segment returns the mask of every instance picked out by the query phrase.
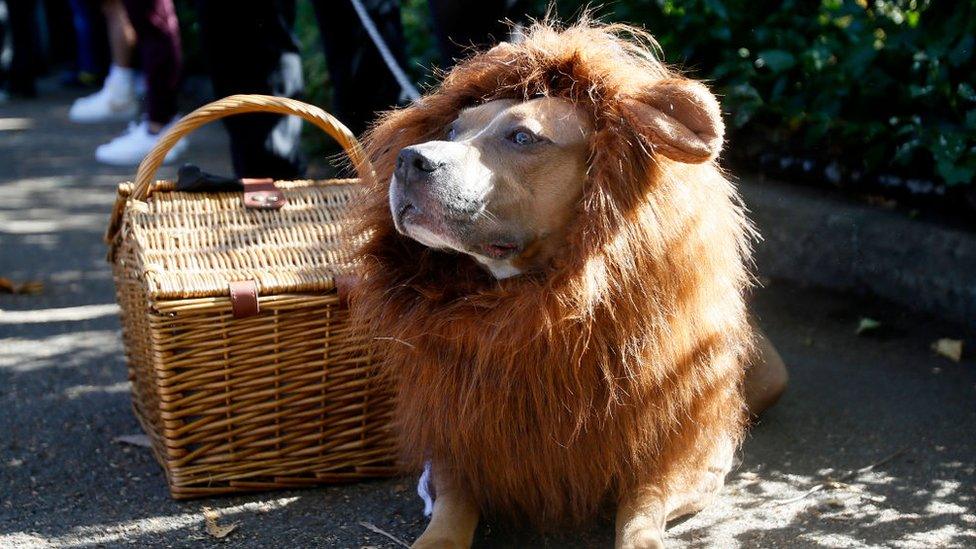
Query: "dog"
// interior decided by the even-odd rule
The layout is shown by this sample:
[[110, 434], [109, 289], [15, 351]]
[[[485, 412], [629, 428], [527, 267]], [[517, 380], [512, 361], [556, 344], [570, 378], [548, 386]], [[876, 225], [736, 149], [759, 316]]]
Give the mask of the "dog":
[[725, 139], [719, 104], [705, 85], [680, 75], [655, 59], [652, 38], [632, 27], [583, 21], [562, 30], [549, 22], [534, 23], [519, 44], [504, 43], [459, 63], [434, 90], [409, 107], [385, 114], [367, 137], [366, 150], [376, 169], [358, 213], [364, 242], [356, 257], [363, 278], [350, 297], [353, 317], [382, 347], [383, 364], [397, 395], [395, 426], [404, 465], [415, 472], [429, 465], [436, 496], [431, 521], [414, 547], [468, 547], [482, 514], [543, 529], [587, 522], [605, 505], [616, 505], [616, 547], [662, 547], [666, 522], [700, 510], [721, 489], [748, 419], [774, 403], [786, 385], [786, 372], [773, 346], [750, 325], [745, 301], [752, 232], [734, 188], [715, 162]]

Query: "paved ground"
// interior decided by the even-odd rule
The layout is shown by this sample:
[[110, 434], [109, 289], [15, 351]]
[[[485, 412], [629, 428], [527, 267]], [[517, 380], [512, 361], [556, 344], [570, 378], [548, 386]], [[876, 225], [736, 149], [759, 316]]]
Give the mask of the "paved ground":
[[[411, 479], [178, 503], [168, 498], [161, 472], [146, 449], [113, 442], [115, 437], [139, 432], [129, 404], [109, 271], [101, 238], [113, 198], [113, 184], [133, 171], [99, 168], [91, 159], [93, 146], [118, 132], [118, 126], [76, 127], [65, 122], [68, 97], [56, 93], [41, 101], [0, 107], [0, 276], [44, 281], [42, 295], [0, 297], [0, 547], [174, 546], [283, 547], [388, 547], [393, 542], [358, 525], [365, 520], [407, 541], [417, 535], [424, 525]], [[674, 547], [976, 547], [976, 364], [971, 358], [956, 364], [933, 354], [928, 347], [936, 338], [964, 336], [960, 328], [879, 304], [773, 280], [755, 295], [755, 309], [792, 369], [792, 387], [781, 403], [752, 431], [720, 503], [669, 530]], [[491, 523], [482, 527], [477, 538], [480, 547], [609, 547], [612, 542], [608, 517], [585, 531], [540, 538]], [[192, 148], [191, 157], [210, 171], [227, 172], [222, 132], [218, 126], [203, 131]], [[217, 509], [221, 523], [239, 525], [225, 540], [212, 540], [203, 530], [202, 507]], [[855, 328], [862, 315], [880, 320], [884, 328], [872, 337], [855, 336]], [[827, 486], [799, 500], [801, 495], [823, 482]], [[873, 470], [846, 474], [882, 460]]]

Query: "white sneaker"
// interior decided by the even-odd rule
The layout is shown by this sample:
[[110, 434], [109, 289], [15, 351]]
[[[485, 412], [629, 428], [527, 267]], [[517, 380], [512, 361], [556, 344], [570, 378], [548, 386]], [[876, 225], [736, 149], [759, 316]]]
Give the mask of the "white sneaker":
[[138, 115], [139, 105], [135, 92], [134, 70], [113, 66], [108, 75], [101, 90], [88, 96], [77, 99], [72, 105], [69, 111], [69, 119], [74, 122], [81, 123], [93, 123], [130, 120]]
[[[109, 142], [98, 147], [95, 152], [96, 160], [102, 163], [117, 166], [137, 166], [143, 159], [156, 145], [162, 135], [167, 131], [171, 124], [161, 129], [159, 133], [155, 134], [150, 133], [148, 120], [137, 123], [130, 123], [127, 129], [123, 134]], [[182, 138], [167, 154], [164, 160], [164, 164], [168, 164], [177, 160], [185, 151], [188, 145], [186, 138]]]

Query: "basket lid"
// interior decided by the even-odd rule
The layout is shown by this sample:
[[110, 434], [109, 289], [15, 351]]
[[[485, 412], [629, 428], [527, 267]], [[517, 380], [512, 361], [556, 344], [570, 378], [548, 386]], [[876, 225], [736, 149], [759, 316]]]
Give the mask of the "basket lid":
[[335, 277], [350, 273], [352, 253], [357, 244], [349, 231], [345, 216], [350, 200], [363, 189], [355, 180], [275, 182], [284, 195], [286, 203], [278, 210], [247, 209], [242, 205], [242, 193], [194, 193], [165, 191], [171, 184], [160, 182], [148, 201], [126, 199], [131, 185], [121, 185], [119, 199], [125, 210], [114, 259], [127, 275], [142, 278], [150, 299], [169, 299], [228, 296], [230, 282], [252, 280], [257, 283], [259, 294], [329, 291], [335, 287]]

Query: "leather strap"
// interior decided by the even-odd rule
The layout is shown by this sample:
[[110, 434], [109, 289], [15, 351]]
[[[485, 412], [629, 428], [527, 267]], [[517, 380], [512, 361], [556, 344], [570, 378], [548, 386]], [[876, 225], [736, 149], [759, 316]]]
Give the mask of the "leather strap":
[[272, 210], [280, 209], [286, 202], [283, 192], [275, 185], [273, 180], [269, 178], [260, 179], [244, 178], [240, 180], [244, 187], [244, 206], [249, 209]]
[[244, 281], [234, 281], [229, 283], [230, 296], [234, 318], [244, 318], [257, 315], [259, 313], [258, 292], [257, 282], [253, 280], [246, 280]]

